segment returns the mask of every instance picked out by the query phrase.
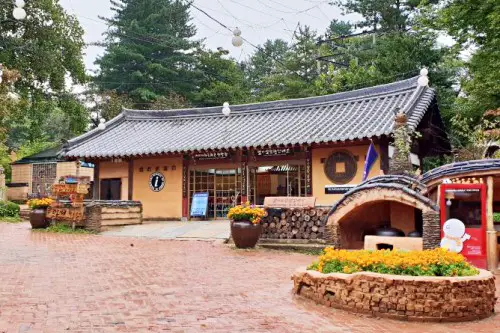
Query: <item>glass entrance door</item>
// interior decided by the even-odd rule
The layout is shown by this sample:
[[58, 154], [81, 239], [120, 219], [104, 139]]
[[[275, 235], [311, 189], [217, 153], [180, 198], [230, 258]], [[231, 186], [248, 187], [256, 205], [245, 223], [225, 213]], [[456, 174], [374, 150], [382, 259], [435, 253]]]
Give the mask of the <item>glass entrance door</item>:
[[190, 185], [190, 201], [193, 198], [193, 194], [203, 192], [208, 194], [208, 201], [207, 218], [214, 219], [225, 219], [229, 209], [240, 202], [241, 198], [241, 169], [205, 169], [203, 170], [191, 170], [189, 179]]
[[250, 166], [248, 169], [248, 197], [251, 202], [262, 206], [265, 197], [276, 196], [292, 196], [296, 197], [307, 196], [306, 185], [306, 178], [305, 165], [297, 164], [284, 164], [272, 166]]

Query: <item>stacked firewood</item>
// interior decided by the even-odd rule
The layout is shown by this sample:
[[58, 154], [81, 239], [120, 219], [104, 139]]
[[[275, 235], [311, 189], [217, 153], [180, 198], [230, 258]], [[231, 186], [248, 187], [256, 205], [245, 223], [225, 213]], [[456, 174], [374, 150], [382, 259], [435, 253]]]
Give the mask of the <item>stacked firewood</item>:
[[266, 208], [267, 215], [263, 220], [263, 229], [261, 238], [272, 239], [294, 239], [321, 240], [326, 239], [326, 225], [329, 209], [327, 208], [286, 208], [280, 209]]

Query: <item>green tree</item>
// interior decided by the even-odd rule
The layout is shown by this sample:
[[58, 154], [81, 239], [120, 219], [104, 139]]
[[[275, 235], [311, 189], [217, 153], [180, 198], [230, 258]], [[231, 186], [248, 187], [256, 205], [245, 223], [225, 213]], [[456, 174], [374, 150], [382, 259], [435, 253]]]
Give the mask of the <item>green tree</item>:
[[200, 84], [199, 92], [194, 94], [193, 104], [200, 106], [213, 106], [222, 105], [225, 101], [233, 104], [246, 102], [250, 96], [250, 91], [248, 85], [245, 80], [245, 76], [241, 66], [232, 59], [227, 59], [223, 58], [223, 52], [202, 51], [199, 56], [199, 70], [204, 74]]
[[257, 86], [255, 93], [258, 100], [271, 100], [306, 97], [314, 94], [314, 82], [318, 76], [318, 69], [316, 59], [318, 55], [318, 47], [317, 43], [318, 37], [317, 32], [312, 30], [307, 26], [300, 26], [295, 33], [295, 43], [289, 47], [289, 51], [285, 53], [283, 59], [277, 62], [276, 69], [266, 76], [262, 77], [260, 85]]
[[353, 33], [353, 29], [354, 27], [352, 23], [345, 21], [334, 19], [330, 22], [330, 24], [326, 34], [328, 38], [335, 37], [343, 36], [347, 36]]
[[413, 19], [417, 13], [417, 7], [422, 3], [436, 3], [438, 0], [351, 0], [336, 0], [331, 2], [332, 5], [336, 5], [342, 8], [347, 13], [356, 13], [361, 15], [363, 19], [355, 24], [358, 27], [363, 28], [367, 27], [375, 31], [379, 30], [388, 31], [406, 31], [412, 24]]
[[441, 1], [439, 5], [427, 7], [425, 23], [433, 28], [443, 30], [455, 39], [459, 48], [470, 55], [469, 59], [465, 62], [466, 74], [460, 81], [461, 93], [454, 106], [457, 112], [461, 113], [463, 117], [469, 118], [474, 124], [478, 125], [485, 110], [498, 108], [500, 104], [500, 73], [497, 69], [500, 65], [500, 2], [493, 0], [472, 0], [468, 1], [456, 0]]
[[74, 16], [68, 15], [60, 5], [58, 0], [34, 0], [26, 1], [25, 11], [29, 14], [24, 21], [17, 21], [12, 18], [13, 1], [0, 0], [0, 62], [9, 67], [17, 69], [20, 74], [20, 78], [16, 83], [16, 89], [25, 96], [36, 91], [47, 91], [48, 87], [52, 92], [65, 90], [66, 77], [69, 76], [76, 84], [85, 82], [85, 70], [82, 55], [82, 50], [84, 46], [83, 35], [83, 30]]
[[120, 95], [124, 94], [141, 108], [146, 108], [147, 103], [152, 103], [161, 96], [167, 96], [172, 93], [190, 98], [199, 85], [200, 79], [200, 74], [196, 67], [197, 63], [196, 53], [199, 47], [199, 42], [192, 40], [196, 32], [195, 26], [190, 23], [189, 2], [177, 0], [112, 0], [114, 16], [106, 20], [109, 26], [106, 36], [105, 47], [105, 54], [95, 62], [99, 67], [99, 73], [95, 78], [95, 82], [101, 91], [115, 91]]
[[289, 47], [288, 43], [281, 39], [277, 39], [273, 40], [268, 40], [262, 45], [260, 45], [253, 55], [243, 64], [244, 66], [246, 76], [250, 82], [250, 84], [254, 90], [260, 90], [263, 85], [262, 79], [270, 75], [275, 73], [285, 60], [286, 57], [289, 52]]
[[80, 84], [86, 81], [82, 52], [84, 46], [83, 31], [75, 17], [66, 13], [57, 0], [34, 0], [26, 1], [25, 9], [28, 15], [24, 21], [15, 21], [12, 16], [14, 1], [0, 0], [0, 63], [18, 72], [18, 80], [5, 91], [1, 92], [0, 113], [0, 125], [3, 133], [1, 150], [8, 152], [36, 142], [58, 142], [80, 133], [86, 128], [87, 111], [75, 97], [66, 91], [66, 84], [69, 78], [73, 83]]

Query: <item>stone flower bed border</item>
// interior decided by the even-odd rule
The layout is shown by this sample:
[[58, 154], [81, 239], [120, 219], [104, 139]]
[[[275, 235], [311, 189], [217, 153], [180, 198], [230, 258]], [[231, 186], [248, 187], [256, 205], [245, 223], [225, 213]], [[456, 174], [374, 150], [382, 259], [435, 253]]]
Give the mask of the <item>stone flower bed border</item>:
[[294, 284], [294, 294], [311, 299], [320, 304], [359, 313], [402, 320], [443, 322], [448, 321], [468, 321], [486, 318], [493, 315], [496, 300], [494, 277], [489, 271], [481, 270], [479, 275], [468, 277], [439, 277], [403, 276], [363, 272], [350, 274], [336, 273], [325, 274], [304, 268], [297, 271], [292, 277]]

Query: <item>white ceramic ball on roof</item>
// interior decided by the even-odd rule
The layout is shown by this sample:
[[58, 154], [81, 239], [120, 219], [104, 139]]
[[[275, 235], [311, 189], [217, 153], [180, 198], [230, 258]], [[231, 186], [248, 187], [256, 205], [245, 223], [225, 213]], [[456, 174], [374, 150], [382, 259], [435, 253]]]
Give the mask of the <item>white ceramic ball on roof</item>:
[[230, 108], [228, 107], [223, 107], [222, 112], [225, 116], [229, 116], [231, 112]]
[[420, 71], [420, 75], [423, 76], [427, 76], [428, 74], [428, 69], [424, 67], [424, 69], [423, 67]]
[[427, 76], [421, 76], [419, 77], [417, 82], [419, 86], [428, 86], [429, 82], [429, 80]]
[[23, 0], [16, 0], [15, 3], [16, 6], [20, 8], [23, 8], [25, 5], [25, 1]]
[[233, 35], [235, 36], [239, 36], [241, 35], [241, 31], [237, 26], [233, 31]]

